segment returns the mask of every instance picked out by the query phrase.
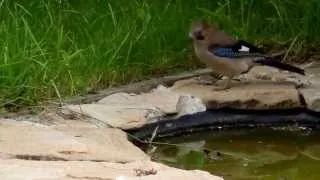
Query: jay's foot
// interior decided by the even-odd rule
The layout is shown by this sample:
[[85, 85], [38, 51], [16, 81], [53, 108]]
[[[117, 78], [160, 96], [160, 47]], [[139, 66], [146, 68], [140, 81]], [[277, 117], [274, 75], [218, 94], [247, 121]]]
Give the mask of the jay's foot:
[[217, 80], [218, 79], [213, 78], [210, 76], [200, 76], [196, 78], [198, 84], [205, 85], [210, 85], [214, 84]]
[[230, 89], [230, 87], [220, 86], [216, 86], [211, 89], [214, 91], [221, 91], [225, 90]]
[[220, 91], [228, 89], [230, 89], [231, 81], [230, 77], [229, 79], [228, 77], [225, 81], [224, 85], [222, 86], [216, 86], [212, 89], [215, 91]]
[[208, 80], [204, 80], [198, 79], [198, 84], [203, 85], [212, 85], [213, 83], [213, 82]]

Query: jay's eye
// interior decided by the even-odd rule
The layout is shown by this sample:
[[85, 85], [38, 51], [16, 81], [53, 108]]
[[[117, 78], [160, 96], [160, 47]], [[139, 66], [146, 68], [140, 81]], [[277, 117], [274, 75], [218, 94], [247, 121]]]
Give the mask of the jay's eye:
[[197, 40], [204, 40], [204, 35], [203, 37], [202, 31], [196, 31], [194, 34]]

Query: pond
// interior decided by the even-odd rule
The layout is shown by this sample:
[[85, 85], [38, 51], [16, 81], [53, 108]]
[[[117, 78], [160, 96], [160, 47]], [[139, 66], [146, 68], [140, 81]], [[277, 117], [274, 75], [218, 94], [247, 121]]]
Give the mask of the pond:
[[200, 169], [205, 170], [215, 175], [223, 176], [225, 180], [257, 179], [266, 180], [309, 179], [320, 179], [320, 131], [313, 131], [297, 129], [263, 128], [264, 129], [246, 130], [234, 130], [223, 132], [210, 131], [191, 134], [157, 141], [162, 143], [153, 145], [155, 151], [150, 152], [153, 159], [168, 165], [184, 169]]

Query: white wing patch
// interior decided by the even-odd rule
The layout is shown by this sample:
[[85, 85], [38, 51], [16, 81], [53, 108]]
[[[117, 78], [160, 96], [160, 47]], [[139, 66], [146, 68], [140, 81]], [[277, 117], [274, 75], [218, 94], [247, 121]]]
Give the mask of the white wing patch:
[[249, 52], [250, 48], [247, 47], [242, 45], [241, 47], [242, 48], [238, 50], [241, 52]]

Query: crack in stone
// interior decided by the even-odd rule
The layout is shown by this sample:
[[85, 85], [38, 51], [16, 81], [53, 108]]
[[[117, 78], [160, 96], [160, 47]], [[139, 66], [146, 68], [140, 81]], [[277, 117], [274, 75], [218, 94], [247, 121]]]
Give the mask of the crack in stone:
[[96, 177], [89, 177], [85, 176], [81, 177], [75, 176], [68, 174], [67, 177], [69, 177], [73, 179], [89, 180], [114, 180], [112, 178], [108, 178]]
[[75, 154], [87, 154], [87, 152], [75, 151], [59, 151], [58, 153], [70, 155]]
[[23, 154], [21, 155], [14, 155], [15, 158], [19, 159], [28, 160], [43, 161], [68, 161], [67, 159], [58, 157], [43, 155], [33, 155]]
[[303, 107], [306, 107], [307, 105], [305, 98], [302, 93], [298, 90], [299, 99], [300, 103]]
[[[2, 158], [11, 159], [31, 160], [36, 161], [76, 161], [83, 162], [81, 161], [94, 162], [110, 162], [110, 161], [95, 159], [79, 159], [71, 160], [64, 158], [48, 155], [38, 155], [20, 154], [16, 155], [4, 154], [0, 153], [0, 157]], [[129, 162], [126, 161], [116, 161], [114, 163], [124, 164]]]

